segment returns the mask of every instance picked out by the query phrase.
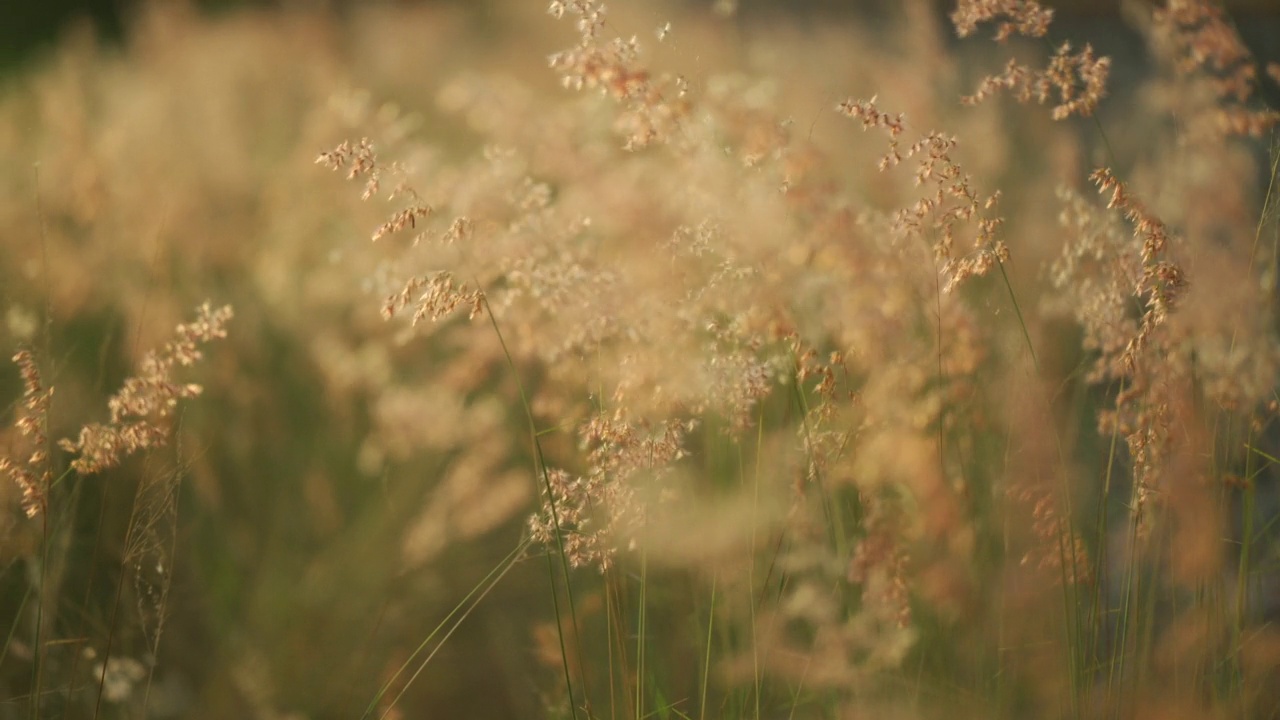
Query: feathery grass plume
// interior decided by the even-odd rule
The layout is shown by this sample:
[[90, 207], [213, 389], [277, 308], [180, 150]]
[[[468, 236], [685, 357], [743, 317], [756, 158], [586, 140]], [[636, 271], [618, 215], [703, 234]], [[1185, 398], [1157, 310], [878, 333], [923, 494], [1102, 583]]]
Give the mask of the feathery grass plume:
[[[1135, 485], [1134, 516], [1146, 530], [1146, 503], [1158, 483], [1171, 440], [1169, 395], [1182, 373], [1175, 368], [1175, 351], [1167, 334], [1160, 334], [1187, 283], [1183, 268], [1173, 257], [1175, 243], [1166, 226], [1107, 169], [1101, 169], [1090, 175], [1101, 193], [1112, 193], [1106, 209], [1117, 211], [1133, 227], [1128, 237], [1115, 221], [1091, 208], [1084, 199], [1067, 190], [1059, 190], [1066, 205], [1060, 221], [1073, 232], [1053, 268], [1052, 283], [1063, 295], [1075, 318], [1085, 329], [1085, 347], [1099, 352], [1089, 376], [1092, 380], [1123, 383], [1113, 408], [1099, 413], [1099, 431], [1105, 435], [1117, 432], [1126, 439], [1133, 466]], [[1142, 312], [1135, 320], [1128, 310], [1136, 303]]]
[[1087, 44], [1079, 51], [1073, 54], [1071, 44], [1064, 42], [1054, 52], [1046, 68], [1038, 71], [1011, 58], [1001, 73], [984, 78], [975, 92], [962, 98], [965, 104], [976, 104], [1002, 91], [1010, 91], [1018, 101], [1025, 103], [1033, 100], [1042, 105], [1052, 100], [1056, 103], [1050, 112], [1054, 120], [1063, 120], [1073, 115], [1085, 117], [1092, 116], [1106, 92], [1111, 60], [1105, 57], [1095, 57], [1092, 47]]
[[[862, 129], [879, 128], [889, 136], [890, 150], [879, 162], [882, 171], [895, 167], [905, 160], [916, 159], [915, 184], [933, 190], [910, 206], [897, 211], [894, 218], [894, 233], [919, 238], [937, 237], [933, 245], [935, 259], [942, 262], [941, 273], [947, 280], [943, 290], [950, 292], [967, 279], [985, 274], [997, 264], [1008, 261], [1010, 251], [996, 233], [1003, 220], [1000, 216], [987, 214], [997, 205], [1001, 194], [997, 191], [982, 197], [973, 189], [971, 177], [953, 159], [951, 154], [958, 144], [957, 138], [934, 131], [928, 133], [905, 149], [900, 146], [898, 139], [905, 129], [902, 113], [891, 115], [878, 110], [875, 96], [869, 100], [846, 99], [835, 109], [850, 119], [861, 122]], [[973, 251], [958, 255], [955, 246], [957, 226], [971, 222], [975, 224]]]
[[542, 490], [554, 495], [529, 522], [533, 538], [539, 542], [554, 546], [557, 527], [550, 510], [555, 507], [567, 558], [575, 566], [595, 566], [603, 573], [612, 567], [619, 549], [635, 549], [634, 537], [648, 522], [648, 514], [673, 498], [673, 489], [664, 487], [663, 478], [670, 474], [674, 465], [687, 456], [684, 439], [698, 424], [694, 421], [671, 421], [652, 428], [629, 421], [621, 410], [609, 417], [596, 416], [581, 429], [581, 445], [587, 454], [589, 469], [585, 477], [575, 477], [561, 469], [550, 470], [548, 487]]
[[1031, 518], [1032, 542], [1019, 559], [1021, 565], [1030, 566], [1041, 572], [1050, 584], [1065, 583], [1086, 585], [1094, 580], [1089, 550], [1083, 537], [1071, 527], [1071, 519], [1066, 517], [1057, 488], [1043, 482], [1022, 481], [1013, 483], [1009, 493], [1017, 508]]
[[1140, 273], [1134, 284], [1132, 293], [1142, 304], [1143, 310], [1137, 335], [1128, 342], [1122, 356], [1122, 361], [1130, 371], [1137, 365], [1136, 355], [1143, 350], [1155, 329], [1166, 321], [1181, 291], [1187, 283], [1182, 267], [1169, 257], [1172, 252], [1170, 235], [1166, 225], [1138, 199], [1129, 193], [1124, 183], [1117, 179], [1109, 168], [1100, 168], [1089, 177], [1101, 193], [1112, 192], [1107, 209], [1119, 210], [1132, 225], [1134, 237], [1140, 241], [1138, 258]]
[[24, 387], [23, 398], [15, 425], [22, 439], [21, 444], [26, 457], [16, 461], [9, 457], [0, 457], [0, 472], [7, 473], [22, 492], [22, 508], [27, 517], [35, 517], [43, 511], [47, 502], [47, 488], [52, 477], [51, 460], [48, 452], [47, 427], [49, 407], [54, 388], [43, 386], [39, 369], [30, 350], [21, 349], [11, 359], [19, 368]]
[[[1259, 67], [1221, 6], [1208, 0], [1168, 0], [1154, 8], [1151, 15], [1152, 35], [1156, 48], [1166, 54], [1173, 64], [1176, 72], [1184, 77], [1197, 74], [1207, 81], [1219, 104], [1210, 116], [1195, 119], [1209, 124], [1209, 130], [1226, 135], [1245, 135], [1257, 138], [1265, 136], [1280, 122], [1280, 112], [1270, 108], [1250, 108], [1248, 104], [1259, 87]], [[1280, 86], [1280, 73], [1273, 62], [1264, 69]]]
[[180, 400], [198, 396], [203, 390], [198, 384], [176, 382], [173, 376], [174, 366], [188, 367], [202, 358], [200, 346], [213, 340], [227, 337], [226, 325], [234, 313], [229, 305], [215, 309], [207, 302], [198, 308], [195, 321], [177, 325], [174, 338], [158, 351], [149, 351], [140, 363], [139, 374], [126, 379], [123, 387], [109, 399], [110, 422], [83, 426], [75, 440], [64, 438], [58, 442], [62, 450], [78, 455], [70, 464], [80, 474], [94, 474], [118, 465], [124, 458], [138, 451], [165, 444], [170, 431], [168, 419]]
[[[563, 85], [586, 92], [547, 97], [512, 77], [466, 73], [440, 90], [434, 107], [474, 138], [475, 153], [432, 149], [413, 136], [387, 140], [376, 117], [343, 130], [377, 140], [343, 144], [319, 160], [395, 203], [386, 217], [370, 220], [379, 260], [366, 285], [387, 296], [385, 316], [406, 316], [394, 347], [379, 355], [377, 379], [358, 379], [355, 349], [329, 360], [338, 386], [359, 386], [373, 401], [369, 458], [404, 463], [440, 458], [445, 465], [401, 545], [404, 567], [417, 569], [442, 558], [447, 545], [519, 512], [528, 453], [505, 441], [516, 402], [512, 372], [526, 392], [548, 473], [537, 509], [524, 522], [535, 540], [554, 546], [557, 524], [571, 563], [603, 573], [569, 572], [572, 588], [608, 598], [607, 659], [544, 637], [551, 665], [571, 665], [573, 677], [634, 700], [669, 691], [646, 667], [618, 670], [619, 657], [671, 649], [672, 675], [689, 676], [681, 658], [706, 651], [700, 683], [749, 715], [821, 705], [854, 713], [908, 686], [924, 698], [946, 687], [977, 698], [977, 717], [1089, 706], [1104, 645], [1118, 636], [1114, 682], [1139, 684], [1152, 663], [1129, 630], [1110, 631], [1111, 607], [1096, 598], [1116, 581], [1103, 524], [1117, 491], [1081, 468], [1112, 462], [1093, 428], [1071, 422], [1106, 405], [1101, 424], [1129, 441], [1142, 520], [1157, 489], [1168, 491], [1180, 549], [1217, 527], [1189, 515], [1198, 448], [1179, 447], [1176, 438], [1210, 436], [1181, 426], [1204, 421], [1187, 391], [1202, 342], [1188, 322], [1188, 302], [1191, 247], [1217, 216], [1183, 222], [1195, 209], [1135, 180], [1154, 207], [1145, 208], [1109, 174], [1094, 177], [1122, 212], [1064, 198], [1066, 231], [1052, 229], [1052, 186], [1076, 171], [1080, 146], [1038, 112], [1011, 114], [980, 144], [964, 125], [998, 116], [991, 106], [955, 118], [926, 94], [895, 89], [894, 103], [955, 133], [980, 152], [963, 159], [951, 133], [929, 132], [909, 142], [906, 121], [871, 102], [846, 101], [839, 112], [887, 135], [890, 149], [801, 131], [786, 115], [813, 99], [787, 84], [738, 74], [664, 83], [638, 40], [618, 39], [599, 2], [563, 0], [549, 10], [578, 20], [575, 45], [550, 60]], [[1043, 70], [991, 82], [1057, 106], [1055, 116], [1091, 114], [1105, 87], [1107, 61], [1065, 46]], [[1062, 371], [1075, 395], [1027, 392], [1013, 332], [1040, 350], [1055, 303], [1083, 328], [1083, 358], [1054, 335], [1045, 368], [1066, 357], [1096, 383], [1125, 383], [1118, 400]], [[996, 35], [1043, 37], [1051, 14], [1033, 2], [969, 2], [958, 25], [1004, 21]], [[1270, 385], [1264, 344], [1251, 339], [1212, 355], [1204, 386], [1230, 385], [1231, 367], [1249, 367], [1245, 408]], [[1015, 330], [980, 284], [959, 285], [999, 266], [1022, 307]], [[654, 635], [635, 611], [703, 618], [714, 628]], [[428, 323], [484, 301], [503, 337], [465, 322]], [[1029, 269], [1064, 235], [1069, 239], [1047, 287], [1033, 283]], [[1178, 578], [1211, 579], [1215, 546], [1184, 563]], [[676, 51], [698, 28], [678, 26], [658, 51]], [[976, 178], [1007, 177], [1007, 195], [979, 192]], [[681, 577], [678, 602], [655, 570]], [[720, 509], [705, 528], [690, 507]], [[1163, 153], [1140, 171], [1163, 176]], [[496, 491], [490, 514], [478, 507], [490, 486]]]
[[563, 87], [575, 90], [596, 89], [617, 101], [623, 107], [615, 122], [615, 128], [625, 139], [627, 150], [637, 150], [657, 142], [669, 141], [673, 133], [689, 114], [688, 86], [683, 77], [664, 74], [656, 77], [639, 65], [640, 45], [636, 37], [601, 39], [607, 16], [605, 4], [596, 0], [551, 0], [548, 13], [559, 20], [567, 13], [578, 16], [579, 44], [552, 54], [548, 59], [551, 68], [560, 74]]
[[[423, 320], [437, 321], [452, 314], [462, 307], [469, 307], [469, 317], [473, 318], [481, 312], [483, 298], [481, 291], [467, 283], [458, 284], [449, 271], [439, 271], [428, 274], [409, 276], [398, 291], [387, 296], [381, 311], [384, 318], [389, 320], [408, 307], [413, 306], [412, 325], [416, 326]], [[362, 200], [368, 200], [378, 194], [384, 174], [400, 177], [406, 175], [405, 168], [395, 164], [385, 167], [379, 163], [374, 146], [366, 137], [354, 146], [345, 141], [330, 151], [322, 152], [314, 161], [336, 171], [346, 169], [348, 180], [365, 179]], [[388, 195], [388, 201], [407, 196], [411, 201], [410, 205], [395, 212], [372, 232], [371, 241], [376, 242], [385, 237], [410, 229], [417, 230], [420, 221], [424, 223], [437, 213], [431, 205], [422, 204], [418, 192], [406, 181], [402, 180]], [[454, 218], [448, 228], [436, 235], [440, 242], [447, 245], [467, 239], [474, 229], [471, 219], [461, 215]], [[428, 235], [425, 227], [414, 237], [413, 246], [417, 245]]]
[[[1214, 3], [1166, 2], [1149, 17], [1139, 15], [1139, 25], [1162, 71], [1147, 94], [1146, 112], [1165, 119], [1155, 142], [1176, 147], [1178, 151], [1152, 155], [1127, 172], [1127, 181], [1140, 188], [1166, 227], [1177, 229], [1177, 264], [1197, 282], [1179, 292], [1179, 319], [1172, 325], [1183, 373], [1193, 378], [1209, 406], [1231, 424], [1250, 416], [1273, 398], [1278, 341], [1273, 328], [1276, 244], [1265, 239], [1274, 229], [1275, 179], [1266, 187], [1257, 185], [1257, 177], [1274, 175], [1275, 152], [1268, 172], [1259, 165], [1258, 145], [1228, 118], [1251, 114], [1250, 124], [1276, 114], [1258, 98], [1255, 61], [1236, 33], [1229, 17]], [[1238, 442], [1224, 437], [1217, 439], [1218, 451], [1237, 455], [1226, 448]]]
[[957, 0], [956, 7], [949, 15], [960, 37], [966, 37], [974, 32], [980, 24], [999, 21], [995, 38], [1002, 43], [1015, 33], [1030, 37], [1044, 37], [1053, 18], [1053, 10], [1044, 7], [1035, 0]]
[[[1053, 99], [1052, 118], [1062, 120], [1074, 115], [1085, 117], [1092, 116], [1105, 93], [1112, 60], [1096, 57], [1091, 46], [1087, 44], [1074, 54], [1070, 43], [1064, 42], [1056, 48], [1045, 69], [1036, 69], [1010, 58], [1001, 74], [985, 76], [975, 93], [961, 98], [965, 104], [976, 104], [1001, 91], [1010, 91], [1019, 102], [1026, 103], [1033, 100], [1042, 105]], [[951, 18], [959, 36], [963, 38], [975, 32], [980, 23], [999, 22], [995, 36], [997, 41], [1003, 43], [1015, 33], [1028, 37], [1046, 38], [1053, 12], [1034, 1], [1012, 0], [960, 0]]]

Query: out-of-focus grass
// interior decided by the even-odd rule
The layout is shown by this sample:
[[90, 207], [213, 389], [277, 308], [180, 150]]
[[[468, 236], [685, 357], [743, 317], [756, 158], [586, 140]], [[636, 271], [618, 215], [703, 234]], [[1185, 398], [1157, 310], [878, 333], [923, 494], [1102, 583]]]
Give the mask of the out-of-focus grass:
[[[1257, 145], [1207, 142], [1181, 127], [1203, 99], [1154, 69], [1136, 87], [1116, 86], [1099, 122], [1056, 125], [1036, 106], [957, 104], [1008, 49], [957, 45], [925, 2], [879, 24], [757, 25], [694, 8], [623, 8], [601, 32], [643, 38], [649, 71], [682, 73], [696, 102], [669, 145], [624, 152], [611, 102], [561, 88], [545, 57], [574, 43], [574, 32], [524, 5], [353, 7], [343, 18], [297, 9], [216, 15], [158, 5], [141, 14], [120, 48], [77, 33], [0, 90], [0, 346], [32, 346], [55, 393], [47, 432], [58, 439], [106, 416], [105, 400], [202, 300], [236, 307], [229, 337], [183, 375], [205, 393], [179, 410], [172, 443], [97, 476], [66, 475], [50, 491], [46, 515], [22, 519], [14, 486], [0, 488], [13, 513], [0, 518], [1, 717], [357, 717], [363, 712], [476, 717], [840, 717], [858, 711], [903, 715], [1132, 717], [1169, 711], [1266, 717], [1274, 652], [1270, 417], [1264, 403], [1274, 381], [1270, 293], [1243, 290], [1274, 280], [1274, 192], [1253, 187]], [[1184, 236], [1192, 294], [1150, 361], [1145, 402], [1174, 407], [1160, 524], [1142, 551], [1130, 520], [1132, 462], [1120, 433], [1097, 428], [1122, 385], [1083, 378], [1100, 352], [1071, 311], [1083, 302], [1047, 279], [1067, 239], [1057, 185], [1084, 189], [1091, 165], [1116, 164]], [[986, 192], [999, 189], [1011, 259], [998, 272], [944, 296], [930, 236], [892, 230], [891, 213], [915, 199], [910, 171], [876, 172], [886, 142], [831, 112], [840, 99], [877, 95], [882, 108], [906, 111], [912, 138], [936, 127], [963, 139], [954, 155]], [[371, 245], [366, 239], [389, 213], [314, 165], [315, 154], [367, 135], [388, 167], [380, 197], [404, 179], [442, 212], [475, 217], [474, 236], [436, 245], [453, 216], [432, 218]], [[378, 317], [385, 296], [422, 268], [480, 284], [492, 314], [449, 316], [414, 330]], [[527, 545], [528, 520], [558, 490], [553, 470], [638, 490], [550, 523], [553, 542]], [[608, 570], [568, 565], [616, 506], [650, 513], [600, 540], [620, 545]], [[671, 449], [654, 438], [691, 419], [676, 462], [643, 462]], [[107, 652], [146, 670], [110, 679], [95, 668]], [[1094, 284], [1129, 259], [1098, 255], [1080, 272]], [[0, 398], [21, 398], [17, 374], [2, 371]], [[1116, 326], [1141, 315], [1141, 299], [1125, 298]], [[506, 574], [474, 607], [495, 568]]]

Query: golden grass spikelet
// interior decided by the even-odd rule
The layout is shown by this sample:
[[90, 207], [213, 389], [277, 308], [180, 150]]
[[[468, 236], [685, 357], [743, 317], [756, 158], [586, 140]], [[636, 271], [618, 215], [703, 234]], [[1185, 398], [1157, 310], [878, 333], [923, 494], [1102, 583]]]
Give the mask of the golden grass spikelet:
[[[912, 237], [932, 237], [935, 259], [943, 263], [940, 272], [947, 279], [943, 291], [950, 292], [969, 278], [983, 275], [998, 264], [1009, 260], [1009, 249], [996, 234], [1004, 218], [988, 214], [999, 203], [1000, 191], [980, 197], [972, 187], [972, 179], [951, 156], [958, 144], [957, 138], [935, 131], [929, 132], [906, 148], [901, 148], [898, 138], [904, 132], [905, 124], [902, 114], [891, 115], [878, 110], [874, 96], [871, 100], [848, 99], [838, 105], [837, 111], [849, 118], [861, 122], [863, 130], [880, 127], [889, 137], [890, 150], [879, 162], [881, 172], [894, 167], [909, 159], [916, 159], [915, 185], [931, 191], [894, 214], [893, 232]], [[957, 256], [955, 249], [956, 229], [963, 223], [974, 223], [976, 227], [972, 252]]]
[[1136, 363], [1136, 355], [1143, 349], [1155, 328], [1165, 322], [1187, 280], [1181, 265], [1167, 258], [1170, 236], [1165, 224], [1140, 201], [1129, 193], [1124, 183], [1117, 179], [1109, 168], [1101, 168], [1089, 176], [1101, 193], [1112, 193], [1107, 208], [1120, 210], [1133, 227], [1135, 237], [1141, 241], [1140, 251], [1141, 273], [1132, 293], [1144, 303], [1144, 311], [1137, 336], [1131, 339], [1124, 352], [1123, 361], [1131, 370]]
[[[1019, 102], [1026, 103], [1033, 100], [1042, 105], [1054, 98], [1056, 102], [1052, 110], [1052, 119], [1063, 120], [1073, 115], [1091, 117], [1105, 94], [1111, 66], [1109, 57], [1095, 57], [1092, 45], [1086, 44], [1081, 51], [1073, 53], [1071, 44], [1065, 42], [1057, 46], [1045, 70], [1034, 69], [1011, 58], [1001, 73], [983, 78], [974, 94], [962, 97], [962, 102], [969, 105], [976, 104], [1001, 91], [1010, 91]], [[974, 32], [979, 24], [1001, 20], [996, 33], [996, 41], [1003, 42], [1016, 32], [1027, 37], [1046, 37], [1053, 13], [1033, 0], [959, 0], [951, 18], [960, 37], [965, 37]]]
[[[1089, 379], [1122, 382], [1112, 408], [1098, 413], [1098, 428], [1105, 436], [1115, 432], [1125, 439], [1133, 466], [1134, 488], [1131, 510], [1143, 534], [1149, 529], [1146, 507], [1159, 483], [1173, 437], [1170, 399], [1181, 383], [1175, 350], [1162, 332], [1187, 282], [1182, 266], [1171, 257], [1176, 242], [1165, 224], [1106, 167], [1089, 176], [1102, 194], [1111, 193], [1107, 208], [1118, 212], [1133, 230], [1127, 238], [1115, 222], [1093, 210], [1082, 199], [1066, 190], [1059, 194], [1069, 205], [1059, 220], [1075, 230], [1053, 270], [1054, 284], [1075, 300], [1074, 316], [1086, 329], [1086, 347], [1101, 351]], [[1128, 308], [1136, 300], [1142, 311], [1136, 320], [1129, 315]]]
[[170, 416], [180, 400], [196, 397], [203, 391], [201, 385], [176, 383], [171, 375], [176, 366], [190, 366], [203, 357], [200, 346], [213, 340], [226, 337], [226, 323], [234, 316], [230, 305], [215, 309], [207, 302], [198, 308], [196, 320], [178, 325], [175, 332], [176, 338], [158, 351], [148, 351], [140, 365], [140, 374], [128, 378], [121, 389], [109, 399], [110, 420], [107, 424], [95, 423], [84, 426], [75, 440], [65, 438], [59, 441], [60, 448], [78, 456], [70, 465], [80, 474], [93, 474], [116, 466], [127, 456], [138, 451], [161, 445], [168, 439], [169, 428], [163, 421]]
[[1051, 113], [1054, 120], [1063, 120], [1073, 115], [1084, 117], [1092, 116], [1105, 95], [1112, 61], [1106, 57], [1096, 58], [1092, 47], [1087, 44], [1079, 52], [1073, 53], [1070, 43], [1063, 43], [1056, 50], [1045, 70], [1035, 70], [1013, 59], [1009, 60], [1001, 74], [985, 77], [975, 92], [962, 98], [962, 102], [971, 105], [976, 104], [1001, 91], [1010, 91], [1018, 101], [1025, 103], [1033, 100], [1042, 105], [1054, 98], [1056, 102]]
[[1045, 577], [1052, 583], [1087, 584], [1093, 581], [1093, 576], [1089, 553], [1083, 539], [1073, 531], [1068, 518], [1063, 517], [1060, 499], [1041, 482], [1035, 483], [1027, 482], [1018, 484], [1011, 493], [1011, 497], [1018, 502], [1023, 510], [1029, 510], [1033, 540], [1020, 559], [1020, 565], [1032, 567], [1043, 572]]
[[577, 27], [580, 36], [578, 45], [549, 55], [548, 62], [551, 68], [559, 73], [564, 87], [573, 90], [596, 89], [619, 102], [623, 109], [616, 121], [616, 127], [625, 140], [625, 149], [636, 150], [670, 139], [689, 113], [688, 86], [682, 77], [670, 75], [655, 76], [638, 63], [642, 48], [637, 37], [602, 39], [601, 32], [606, 26], [606, 9], [604, 4], [593, 0], [579, 0], [572, 2], [552, 2], [548, 10], [558, 20], [567, 12], [578, 16]]
[[979, 25], [990, 22], [998, 22], [996, 33], [997, 41], [1003, 42], [1015, 33], [1030, 37], [1042, 37], [1046, 35], [1053, 16], [1053, 11], [1044, 7], [1035, 0], [959, 0], [950, 16], [959, 37], [966, 37], [976, 31]]
[[354, 146], [348, 141], [344, 141], [332, 150], [323, 152], [316, 158], [315, 163], [323, 165], [335, 171], [347, 169], [347, 179], [353, 180], [366, 176], [366, 185], [362, 197], [366, 200], [377, 194], [380, 189], [382, 170], [378, 163], [375, 149], [368, 138], [363, 138]]
[[21, 349], [12, 357], [12, 361], [18, 366], [24, 387], [23, 401], [15, 425], [23, 439], [22, 445], [28, 453], [26, 458], [17, 462], [7, 457], [0, 457], [0, 472], [8, 474], [22, 492], [22, 508], [28, 518], [35, 517], [43, 511], [47, 502], [47, 488], [52, 476], [46, 431], [49, 407], [53, 393], [53, 387], [44, 387], [39, 369], [30, 350]]
[[[613, 566], [618, 551], [633, 549], [636, 536], [645, 525], [654, 504], [671, 500], [670, 493], [663, 491], [663, 480], [687, 453], [684, 447], [685, 438], [698, 424], [693, 421], [669, 421], [653, 426], [629, 420], [621, 409], [609, 415], [596, 415], [580, 429], [580, 440], [587, 453], [589, 468], [585, 476], [576, 476], [562, 469], [549, 469], [541, 492], [548, 503], [529, 521], [534, 540], [554, 546], [558, 529], [566, 555], [573, 566], [595, 566], [603, 572]], [[644, 488], [659, 488], [651, 493]], [[547, 499], [548, 486], [552, 496]]]
[[424, 320], [436, 321], [453, 313], [461, 307], [469, 307], [469, 318], [473, 318], [482, 311], [484, 299], [482, 291], [470, 287], [465, 283], [457, 285], [449, 272], [441, 272], [428, 277], [414, 277], [407, 280], [401, 291], [387, 298], [382, 308], [382, 314], [385, 319], [391, 319], [408, 306], [413, 305], [414, 309], [411, 322], [415, 326]]
[[[1201, 75], [1207, 80], [1220, 104], [1209, 119], [1213, 131], [1228, 136], [1263, 137], [1280, 123], [1280, 113], [1270, 108], [1250, 108], [1246, 104], [1256, 93], [1258, 86], [1258, 65], [1221, 6], [1208, 0], [1168, 0], [1163, 5], [1154, 9], [1151, 18], [1155, 41], [1161, 44], [1179, 76]], [[1264, 70], [1280, 84], [1280, 71], [1274, 63], [1269, 63]]]

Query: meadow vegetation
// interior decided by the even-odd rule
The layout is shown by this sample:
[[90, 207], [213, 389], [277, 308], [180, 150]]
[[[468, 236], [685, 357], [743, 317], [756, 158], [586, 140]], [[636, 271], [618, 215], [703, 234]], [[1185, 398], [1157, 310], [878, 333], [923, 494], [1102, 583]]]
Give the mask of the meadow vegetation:
[[732, 2], [514, 1], [454, 6], [356, 5], [341, 17], [298, 8], [204, 16], [180, 4], [156, 3], [138, 13], [119, 48], [74, 32], [48, 57], [0, 85], [0, 343], [15, 361], [0, 376], [9, 422], [0, 436], [0, 719], [57, 717], [1052, 718], [1271, 718], [1280, 716], [1280, 352], [1275, 301], [1280, 242], [1276, 97], [1280, 64], [1250, 52], [1228, 13], [1210, 0], [1165, 0], [1127, 4], [1123, 39], [1060, 32], [1050, 5], [1032, 0], [905, 0], [834, 16], [750, 14]]

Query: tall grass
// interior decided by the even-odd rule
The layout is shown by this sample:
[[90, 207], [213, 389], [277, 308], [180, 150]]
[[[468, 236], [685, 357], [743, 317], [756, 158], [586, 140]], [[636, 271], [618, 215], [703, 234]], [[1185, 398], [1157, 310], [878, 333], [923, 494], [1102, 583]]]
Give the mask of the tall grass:
[[1254, 56], [1216, 4], [1186, 0], [1133, 8], [1127, 32], [1147, 50], [1110, 57], [1111, 36], [1074, 37], [1040, 3], [959, 1], [945, 16], [923, 0], [835, 18], [757, 14], [724, 2], [678, 6], [571, 1], [448, 9], [362, 8], [341, 19], [299, 10], [208, 18], [165, 5], [143, 11], [118, 52], [81, 37], [0, 93], [1, 216], [10, 232], [0, 264], [1, 341], [18, 347], [13, 426], [0, 447], [6, 473], [0, 618], [11, 617], [0, 659], [0, 717], [414, 717], [431, 714], [572, 718], [981, 717], [1273, 717], [1279, 714], [1276, 434], [1277, 115], [1261, 99], [1280, 85], [1280, 65]]

